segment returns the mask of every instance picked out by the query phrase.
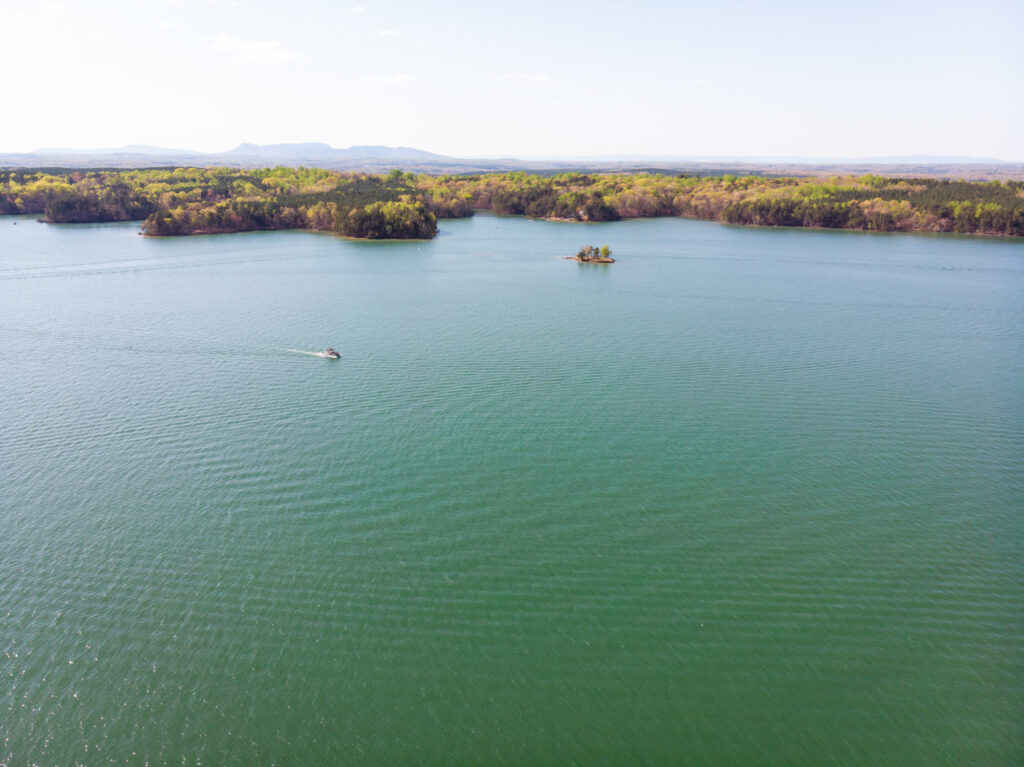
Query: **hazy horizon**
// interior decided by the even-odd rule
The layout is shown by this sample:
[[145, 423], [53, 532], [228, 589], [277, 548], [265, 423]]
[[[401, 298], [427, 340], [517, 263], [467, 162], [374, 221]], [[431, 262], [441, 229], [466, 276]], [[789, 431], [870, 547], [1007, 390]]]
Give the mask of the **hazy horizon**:
[[618, 153], [606, 154], [599, 153], [575, 155], [558, 154], [518, 155], [506, 152], [487, 157], [472, 157], [452, 155], [442, 155], [427, 148], [407, 146], [390, 147], [378, 144], [358, 145], [339, 147], [318, 141], [301, 141], [262, 145], [241, 141], [228, 148], [210, 152], [178, 146], [159, 146], [136, 144], [92, 148], [84, 147], [42, 147], [23, 152], [8, 152], [0, 151], [0, 155], [9, 154], [51, 155], [64, 153], [82, 155], [127, 154], [145, 154], [218, 155], [241, 152], [242, 147], [250, 146], [257, 150], [272, 147], [322, 147], [334, 151], [342, 151], [363, 149], [408, 150], [458, 159], [486, 159], [490, 160], [513, 159], [528, 162], [553, 161], [596, 162], [640, 162], [651, 161], [680, 162], [724, 162], [822, 164], [874, 163], [883, 164], [930, 163], [968, 164], [977, 163], [1018, 164], [1014, 161], [995, 157], [936, 155], [924, 154], [857, 157], [715, 155]]
[[32, 73], [5, 83], [6, 102], [15, 117], [0, 125], [0, 153], [26, 153], [42, 147], [181, 146], [208, 153], [224, 151], [239, 144], [301, 143], [313, 137], [334, 147], [369, 145], [413, 147], [452, 157], [603, 157], [862, 158], [924, 155], [996, 158], [1008, 162], [1024, 162], [1024, 105], [1013, 96], [1024, 60], [1015, 32], [1024, 26], [1024, 6], [1014, 0], [981, 0], [966, 14], [951, 3], [867, 1], [854, 11], [800, 0], [773, 6], [739, 0], [714, 5], [641, 1], [626, 10], [610, 3], [523, 3], [512, 14], [477, 4], [300, 0], [284, 9], [265, 0], [151, 0], [145, 3], [0, 0], [7, 31], [0, 59], [6, 70]]

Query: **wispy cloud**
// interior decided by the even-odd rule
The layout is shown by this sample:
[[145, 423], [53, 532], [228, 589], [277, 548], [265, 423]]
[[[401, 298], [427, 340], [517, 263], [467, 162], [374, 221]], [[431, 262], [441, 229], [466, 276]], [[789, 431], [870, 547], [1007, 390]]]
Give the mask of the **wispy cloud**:
[[366, 10], [365, 6], [358, 5], [350, 8], [348, 12], [354, 14], [364, 13]]
[[272, 40], [247, 42], [225, 33], [207, 37], [211, 50], [229, 54], [234, 62], [238, 64], [276, 64], [300, 58], [300, 54], [286, 48], [281, 42]]
[[409, 83], [417, 80], [417, 78], [405, 73], [400, 73], [391, 75], [370, 75], [363, 78], [368, 81], [392, 85]]
[[379, 34], [383, 36], [395, 36], [399, 34], [398, 30], [392, 29], [384, 29], [379, 31]]
[[499, 75], [494, 77], [493, 80], [502, 81], [517, 82], [547, 87], [563, 87], [567, 85], [566, 81], [560, 79], [554, 78], [547, 74], [541, 73], [516, 73], [518, 74]]

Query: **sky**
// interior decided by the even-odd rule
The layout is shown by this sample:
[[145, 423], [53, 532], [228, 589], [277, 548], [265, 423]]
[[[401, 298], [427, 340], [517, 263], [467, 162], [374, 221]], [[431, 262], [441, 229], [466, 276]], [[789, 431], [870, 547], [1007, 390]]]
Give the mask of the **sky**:
[[853, 2], [762, 0], [534, 2], [323, 0], [0, 0], [2, 95], [0, 152], [21, 152], [47, 147], [94, 148], [141, 144], [206, 151], [222, 151], [241, 143], [324, 142], [336, 147], [359, 145], [407, 146], [459, 157], [623, 156], [862, 157], [929, 154], [1024, 159], [1024, 0], [860, 0]]

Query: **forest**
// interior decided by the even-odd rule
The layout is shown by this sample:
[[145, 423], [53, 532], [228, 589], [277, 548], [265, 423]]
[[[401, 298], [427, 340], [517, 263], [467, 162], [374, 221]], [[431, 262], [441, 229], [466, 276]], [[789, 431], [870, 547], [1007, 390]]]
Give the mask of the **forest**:
[[142, 232], [148, 236], [173, 236], [264, 230], [304, 228], [369, 239], [432, 238], [437, 232], [436, 216], [419, 199], [416, 177], [396, 170], [385, 176], [340, 173], [318, 169], [281, 168], [253, 170], [168, 168], [124, 171], [16, 171], [0, 172], [0, 214], [23, 213], [40, 214], [51, 223], [70, 223], [142, 220]]
[[271, 169], [195, 168], [161, 168], [123, 171], [42, 169], [0, 171], [0, 214], [39, 214], [48, 222], [65, 223], [141, 220], [144, 235], [163, 236], [302, 228], [367, 239], [430, 238], [437, 234], [437, 219], [472, 216], [475, 209], [528, 217], [591, 222], [671, 216], [719, 221], [726, 224], [851, 229], [882, 232], [917, 231], [1024, 236], [1024, 181], [971, 182], [929, 178], [893, 178], [874, 175], [833, 177], [703, 176], [646, 173], [589, 174], [577, 172], [544, 175], [521, 172], [432, 176], [392, 171], [385, 175], [280, 167]]

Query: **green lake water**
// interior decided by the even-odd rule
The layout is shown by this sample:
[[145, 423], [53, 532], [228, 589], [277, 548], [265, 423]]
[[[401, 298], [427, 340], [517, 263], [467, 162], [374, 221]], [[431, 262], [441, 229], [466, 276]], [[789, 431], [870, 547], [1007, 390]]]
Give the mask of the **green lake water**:
[[[653, 764], [790, 765], [1016, 765], [1024, 761], [1024, 243], [986, 239], [735, 228], [673, 219], [578, 225], [486, 216], [445, 222], [434, 242], [362, 243], [298, 231], [146, 240], [135, 225], [45, 226], [25, 216], [0, 221], [0, 765]], [[609, 243], [620, 263], [603, 267], [561, 260], [584, 245]], [[345, 355], [335, 362], [308, 355], [328, 345]]]

